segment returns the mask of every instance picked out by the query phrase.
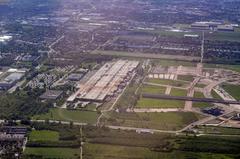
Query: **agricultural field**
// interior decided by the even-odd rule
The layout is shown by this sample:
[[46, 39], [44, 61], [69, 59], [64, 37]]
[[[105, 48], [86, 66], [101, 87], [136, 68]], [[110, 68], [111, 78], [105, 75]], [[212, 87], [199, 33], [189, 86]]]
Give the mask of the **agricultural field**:
[[83, 157], [87, 159], [96, 159], [115, 158], [122, 158], [143, 159], [147, 157], [147, 158], [158, 159], [159, 155], [158, 152], [154, 152], [147, 148], [141, 147], [123, 146], [116, 145], [102, 144], [96, 144], [86, 143], [88, 144], [84, 144], [83, 151], [84, 152]]
[[186, 96], [187, 95], [187, 91], [182, 89], [180, 89], [172, 88], [170, 94], [170, 95], [175, 96]]
[[116, 113], [112, 112], [109, 117], [105, 119], [105, 124], [116, 125], [131, 127], [150, 128], [154, 129], [169, 130], [178, 130], [191, 123], [201, 118], [198, 114], [187, 112], [177, 112], [157, 113]]
[[232, 85], [228, 84], [224, 84], [223, 83], [222, 88], [226, 91], [233, 97], [237, 100], [240, 100], [240, 85]]
[[33, 117], [33, 119], [40, 120], [40, 119], [43, 120], [47, 119], [52, 120], [59, 120], [70, 121], [77, 122], [90, 123], [92, 124], [96, 122], [97, 120], [98, 115], [97, 112], [93, 111], [85, 111], [71, 110], [55, 108], [53, 109], [51, 109], [48, 113], [40, 115], [37, 115]]
[[239, 42], [240, 40], [240, 33], [238, 32], [214, 32], [212, 33], [206, 33], [205, 36], [206, 40], [218, 40], [223, 41], [221, 40], [226, 41], [226, 40], [229, 41], [235, 41]]
[[26, 155], [33, 156], [42, 156], [43, 159], [53, 158], [70, 159], [78, 159], [80, 154], [80, 149], [74, 148], [60, 148], [42, 147], [30, 147], [32, 148], [27, 147], [24, 153]]
[[136, 107], [139, 108], [183, 108], [185, 103], [184, 101], [170, 100], [158, 99], [142, 98], [139, 100], [138, 101]]
[[59, 133], [55, 131], [45, 130], [34, 130], [32, 131], [31, 132], [29, 138], [30, 141], [58, 141], [59, 139]]
[[240, 135], [240, 129], [236, 128], [229, 128], [223, 127], [207, 126], [199, 126], [198, 129], [199, 131], [203, 131], [204, 133], [213, 134], [220, 134], [235, 135]]
[[155, 159], [174, 159], [172, 158], [185, 159], [191, 157], [189, 156], [194, 156], [194, 159], [231, 159], [230, 155], [224, 154], [216, 154], [204, 152], [196, 152], [178, 151], [166, 152], [152, 151], [148, 148], [138, 147], [118, 146], [118, 145], [97, 144], [85, 144], [83, 149], [84, 155], [83, 153], [84, 158], [89, 159], [95, 159], [116, 158], [123, 158], [140, 159], [144, 159], [148, 158]]

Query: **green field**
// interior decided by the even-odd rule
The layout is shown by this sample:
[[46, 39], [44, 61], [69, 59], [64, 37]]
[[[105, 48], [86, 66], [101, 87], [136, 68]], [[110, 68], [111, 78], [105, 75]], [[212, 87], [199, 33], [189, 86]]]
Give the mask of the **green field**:
[[240, 135], [240, 129], [236, 128], [221, 127], [211, 126], [200, 126], [199, 125], [198, 130], [205, 132], [203, 133], [214, 134], [218, 134], [233, 135]]
[[178, 130], [191, 123], [198, 120], [200, 116], [194, 113], [188, 112], [177, 112], [157, 113], [114, 113], [114, 112], [110, 115], [111, 116], [105, 120], [106, 124], [116, 125], [132, 127], [149, 128], [165, 130]]
[[197, 98], [205, 98], [204, 94], [201, 92], [196, 92], [195, 90], [194, 95], [194, 97]]
[[152, 64], [155, 65], [160, 65], [165, 67], [170, 66], [180, 66], [180, 65], [184, 66], [195, 67], [196, 65], [196, 63], [194, 62], [183, 61], [177, 60], [158, 59], [159, 60], [155, 59], [153, 61], [152, 59]]
[[222, 41], [220, 40], [229, 41], [235, 41], [239, 42], [240, 40], [240, 33], [238, 32], [216, 32], [212, 33], [206, 33], [205, 35], [205, 39], [208, 40], [218, 40]]
[[164, 152], [152, 151], [148, 148], [141, 147], [123, 146], [104, 144], [94, 144], [88, 143], [84, 145], [83, 152], [83, 157], [86, 159], [107, 159], [105, 158], [111, 159], [115, 158], [128, 159], [234, 159], [229, 156], [231, 155], [207, 153], [199, 152], [186, 152], [182, 151]]
[[170, 94], [170, 95], [175, 96], [186, 96], [187, 95], [187, 91], [182, 89], [180, 89], [172, 88]]
[[211, 64], [207, 63], [209, 64], [205, 63], [204, 66], [204, 67], [213, 68], [220, 68], [232, 70], [238, 72], [240, 72], [240, 65], [233, 65], [219, 64]]
[[96, 144], [86, 143], [88, 144], [84, 144], [83, 151], [83, 157], [86, 159], [96, 159], [115, 158], [121, 158], [142, 159], [148, 157], [158, 159], [158, 155], [157, 152], [153, 152], [148, 149], [149, 148], [139, 147], [121, 146], [117, 145], [101, 144]]
[[137, 52], [119, 51], [107, 50], [109, 51], [101, 50], [95, 50], [90, 53], [92, 54], [105, 55], [119, 57], [129, 57], [137, 59], [145, 58], [152, 59], [158, 59], [175, 60], [179, 60], [192, 62], [193, 61], [199, 61], [200, 59], [200, 57], [194, 56], [188, 56], [178, 55], [162, 54], [164, 53], [160, 54], [148, 53]]
[[224, 84], [223, 83], [222, 88], [226, 91], [233, 97], [237, 100], [240, 100], [240, 85], [234, 85], [228, 84]]
[[31, 147], [30, 149], [28, 146], [24, 152], [24, 155], [33, 156], [42, 156], [42, 158], [47, 159], [51, 158], [68, 159], [75, 159], [79, 158], [80, 151], [79, 149], [67, 148], [53, 148], [45, 147], [47, 148], [41, 147], [35, 148]]
[[203, 88], [207, 86], [204, 84], [198, 83], [194, 86], [201, 88]]
[[43, 130], [35, 130], [31, 131], [31, 132], [29, 136], [29, 140], [32, 141], [58, 141], [59, 139], [59, 133], [55, 131]]
[[190, 156], [195, 156], [194, 159], [207, 159], [211, 156], [211, 159], [225, 159], [221, 157], [223, 157], [226, 155], [218, 154], [205, 153], [183, 152], [176, 151], [169, 153], [163, 152], [151, 151], [150, 149], [142, 147], [138, 147], [120, 146], [116, 145], [100, 144], [91, 144], [89, 143], [84, 145], [84, 149], [83, 150], [84, 154], [83, 155], [85, 159], [97, 159], [114, 158], [118, 158], [139, 159], [172, 159], [176, 158], [181, 159], [185, 159], [189, 157]]
[[160, 94], [164, 94], [166, 89], [165, 87], [157, 86], [148, 85], [144, 85], [141, 89], [142, 94], [143, 93], [147, 93]]
[[185, 103], [184, 101], [171, 100], [155, 99], [146, 98], [142, 98], [139, 100], [138, 101], [136, 106], [139, 108], [183, 108]]
[[188, 81], [192, 82], [194, 80], [194, 76], [190, 75], [178, 75], [177, 79], [179, 80]]
[[213, 90], [212, 89], [211, 94], [213, 97], [213, 98], [218, 99], [223, 99]]
[[213, 104], [204, 102], [193, 102], [192, 105], [193, 107], [204, 108], [213, 106]]
[[175, 80], [171, 80], [161, 79], [147, 79], [147, 82], [159, 84], [165, 85], [169, 85], [179, 87], [183, 87], [188, 85], [190, 83], [188, 82]]
[[40, 119], [45, 120], [43, 119], [59, 120], [68, 121], [81, 122], [88, 123], [92, 124], [96, 122], [97, 120], [98, 115], [97, 112], [89, 111], [85, 111], [71, 110], [55, 108], [53, 109], [51, 109], [48, 113], [40, 115], [37, 115], [33, 117], [33, 119], [40, 120]]

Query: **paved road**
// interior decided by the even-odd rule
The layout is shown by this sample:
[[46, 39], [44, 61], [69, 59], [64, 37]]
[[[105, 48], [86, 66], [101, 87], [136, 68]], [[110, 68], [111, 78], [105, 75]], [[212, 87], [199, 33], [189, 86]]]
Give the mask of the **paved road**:
[[172, 86], [171, 88], [171, 86], [167, 86], [165, 93], [167, 95], [169, 95], [171, 91]]
[[[199, 82], [200, 78], [198, 76], [197, 79], [196, 77], [192, 83], [191, 83], [187, 93], [187, 97], [193, 97], [194, 95], [194, 89], [195, 85]], [[186, 101], [185, 104], [184, 110], [187, 111], [191, 111], [192, 107], [192, 101]]]
[[156, 108], [155, 109], [153, 108], [147, 108], [143, 109], [145, 108], [141, 108], [139, 109], [136, 108], [132, 109], [127, 109], [127, 112], [135, 112], [139, 113], [150, 112], [174, 112], [185, 111], [183, 109], [173, 108], [168, 108], [162, 109], [158, 108], [160, 109]]
[[204, 86], [203, 92], [204, 96], [209, 98], [213, 98], [211, 94], [212, 89], [216, 86], [224, 82], [225, 81], [227, 80], [224, 79], [219, 80], [221, 81], [214, 81], [210, 84], [205, 87]]
[[[143, 82], [143, 84], [145, 84], [155, 86], [159, 86], [168, 87], [169, 85], [160, 84], [148, 82]], [[173, 88], [181, 89], [186, 90], [187, 88], [188, 87], [184, 87], [170, 86]]]

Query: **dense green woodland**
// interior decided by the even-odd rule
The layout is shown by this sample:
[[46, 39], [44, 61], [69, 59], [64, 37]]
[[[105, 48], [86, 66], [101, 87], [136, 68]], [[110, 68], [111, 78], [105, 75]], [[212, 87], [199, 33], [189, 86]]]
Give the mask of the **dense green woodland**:
[[48, 109], [52, 107], [52, 104], [50, 103], [45, 103], [41, 102], [38, 98], [43, 92], [43, 90], [37, 89], [31, 90], [30, 88], [29, 90], [25, 89], [26, 90], [19, 90], [12, 94], [4, 94], [0, 96], [0, 110], [1, 108], [0, 114], [0, 118], [3, 119], [25, 119], [30, 117], [33, 115], [43, 113], [48, 111]]

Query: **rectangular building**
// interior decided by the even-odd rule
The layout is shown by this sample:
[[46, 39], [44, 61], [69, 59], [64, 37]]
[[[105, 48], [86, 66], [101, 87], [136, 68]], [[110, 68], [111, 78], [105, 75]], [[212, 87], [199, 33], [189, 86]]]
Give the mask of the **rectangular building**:
[[132, 74], [134, 69], [138, 66], [139, 62], [137, 61], [119, 60], [115, 62], [111, 62], [107, 63], [100, 68], [88, 81], [83, 84], [79, 84], [79, 90], [74, 94], [68, 98], [69, 103], [70, 102], [76, 99], [84, 101], [91, 101], [100, 102], [104, 101], [107, 97], [112, 95], [118, 88], [121, 83], [124, 83], [127, 78], [131, 77], [131, 73]]

